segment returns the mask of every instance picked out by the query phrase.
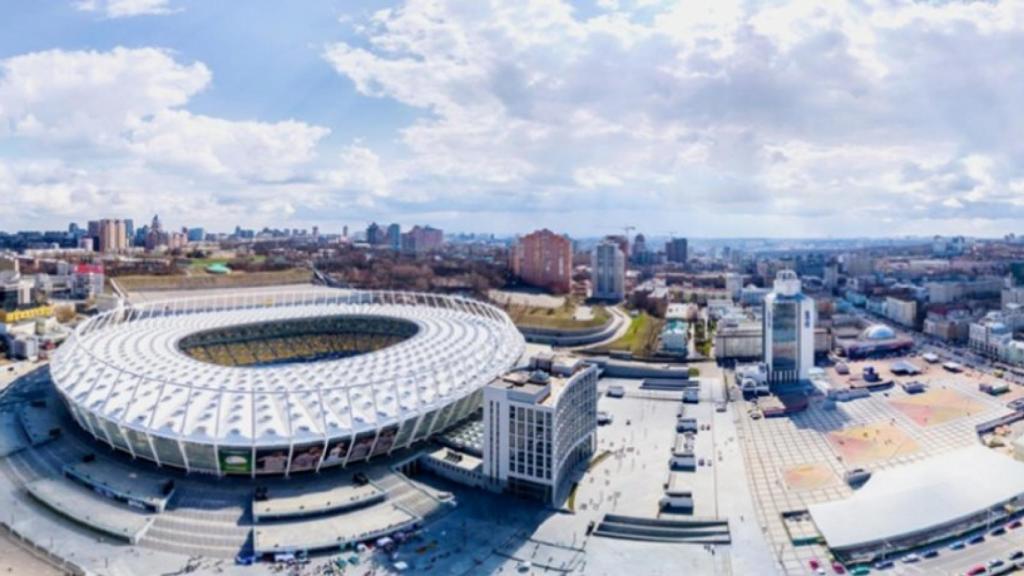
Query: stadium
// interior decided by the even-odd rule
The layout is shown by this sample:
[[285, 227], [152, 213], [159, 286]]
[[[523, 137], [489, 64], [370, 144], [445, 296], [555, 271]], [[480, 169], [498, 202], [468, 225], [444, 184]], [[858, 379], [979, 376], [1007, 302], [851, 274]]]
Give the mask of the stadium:
[[52, 359], [51, 372], [56, 389], [79, 426], [104, 444], [157, 464], [212, 475], [285, 475], [344, 465], [397, 451], [446, 429], [471, 415], [480, 405], [483, 386], [512, 368], [525, 351], [524, 339], [503, 310], [463, 297], [416, 293], [340, 291], [272, 293], [185, 299], [138, 305], [101, 314], [80, 325]]

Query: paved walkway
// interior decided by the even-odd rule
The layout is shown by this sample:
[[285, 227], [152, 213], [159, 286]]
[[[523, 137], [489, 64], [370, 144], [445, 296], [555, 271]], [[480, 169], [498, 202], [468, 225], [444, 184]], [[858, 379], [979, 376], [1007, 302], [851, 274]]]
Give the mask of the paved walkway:
[[[786, 574], [807, 574], [810, 559], [824, 560], [830, 556], [826, 548], [818, 545], [794, 546], [781, 514], [806, 510], [809, 504], [839, 500], [853, 493], [842, 478], [847, 470], [861, 465], [843, 461], [842, 456], [828, 439], [830, 434], [863, 426], [884, 425], [893, 427], [912, 440], [918, 448], [911, 453], [901, 453], [863, 465], [874, 470], [895, 466], [977, 443], [975, 425], [1008, 412], [999, 402], [965, 386], [943, 383], [934, 387], [946, 385], [982, 404], [986, 408], [980, 413], [934, 426], [920, 427], [892, 405], [890, 400], [908, 397], [898, 386], [885, 393], [874, 394], [867, 398], [837, 404], [833, 410], [825, 409], [821, 398], [813, 398], [809, 410], [788, 418], [753, 420], [746, 414], [751, 405], [744, 401], [732, 406], [738, 409], [739, 439], [745, 455], [748, 482], [758, 509], [758, 520], [772, 548], [776, 564]], [[812, 466], [825, 472], [828, 481], [802, 487], [787, 483], [787, 474]], [[792, 529], [804, 529], [791, 524]]]
[[0, 530], [0, 574], [28, 575], [39, 576], [60, 576], [62, 572], [45, 561], [37, 557], [12, 540], [11, 536]]
[[581, 346], [572, 347], [566, 348], [569, 350], [583, 350], [602, 346], [615, 341], [624, 336], [630, 327], [631, 319], [627, 313], [616, 307], [610, 306], [606, 308], [612, 316], [612, 321], [618, 324], [615, 331], [609, 336], [601, 341]]

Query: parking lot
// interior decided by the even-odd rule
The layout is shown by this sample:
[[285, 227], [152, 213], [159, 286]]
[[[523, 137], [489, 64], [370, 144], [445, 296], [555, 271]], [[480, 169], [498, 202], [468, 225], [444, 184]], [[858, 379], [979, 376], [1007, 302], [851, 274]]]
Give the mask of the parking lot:
[[977, 566], [987, 566], [989, 562], [995, 559], [1003, 559], [1006, 568], [1014, 563], [1008, 557], [1018, 550], [1024, 550], [1024, 530], [1019, 528], [1008, 530], [1000, 536], [987, 536], [984, 542], [977, 544], [964, 544], [963, 548], [953, 550], [949, 545], [936, 548], [938, 556], [931, 558], [920, 558], [921, 553], [915, 555], [919, 560], [909, 563], [901, 559], [896, 559], [891, 568], [886, 569], [883, 573], [897, 575], [930, 575], [934, 574], [951, 575], [965, 574]]

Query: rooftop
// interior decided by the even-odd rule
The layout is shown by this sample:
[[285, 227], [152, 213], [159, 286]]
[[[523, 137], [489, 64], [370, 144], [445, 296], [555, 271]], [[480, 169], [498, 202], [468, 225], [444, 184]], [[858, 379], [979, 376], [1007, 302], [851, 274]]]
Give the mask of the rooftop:
[[809, 506], [809, 513], [830, 547], [836, 549], [851, 548], [889, 541], [946, 526], [1024, 494], [1024, 464], [979, 445], [975, 445], [916, 462], [875, 472], [871, 479], [848, 499]]
[[[287, 440], [314, 442], [408, 418], [474, 392], [513, 365], [526, 345], [509, 318], [494, 307], [461, 298], [396, 292], [334, 292], [242, 294], [136, 305], [123, 315], [117, 311], [95, 317], [84, 323], [55, 355], [50, 367], [57, 389], [72, 403], [101, 417], [141, 431], [231, 445], [275, 445]], [[414, 322], [420, 329], [413, 337], [394, 345], [359, 356], [313, 362], [255, 367], [226, 367], [192, 359], [177, 346], [183, 338], [201, 331], [260, 322], [320, 317], [332, 315], [376, 315]]]
[[488, 386], [508, 391], [510, 399], [520, 402], [546, 406], [552, 406], [575, 376], [583, 371], [578, 371], [568, 376], [564, 376], [539, 370], [529, 371], [520, 370], [511, 372], [493, 380]]

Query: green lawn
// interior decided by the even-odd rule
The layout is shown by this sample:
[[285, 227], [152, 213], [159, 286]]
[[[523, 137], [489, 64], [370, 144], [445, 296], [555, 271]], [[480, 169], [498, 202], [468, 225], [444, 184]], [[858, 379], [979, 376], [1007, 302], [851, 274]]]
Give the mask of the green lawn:
[[189, 260], [189, 267], [195, 269], [204, 269], [213, 264], [221, 264], [228, 265], [231, 259], [225, 258], [196, 258]]
[[657, 345], [658, 337], [664, 324], [664, 320], [649, 316], [645, 312], [633, 317], [627, 331], [621, 338], [601, 348], [606, 351], [630, 351], [634, 356], [643, 357], [653, 353]]
[[[222, 264], [230, 267], [230, 262], [239, 258], [232, 256], [222, 256], [215, 257], [195, 258], [189, 258], [189, 268], [195, 271], [202, 271], [208, 266], [214, 264]], [[254, 263], [263, 263], [266, 259], [266, 255], [254, 255], [240, 258], [242, 260], [248, 260]]]

